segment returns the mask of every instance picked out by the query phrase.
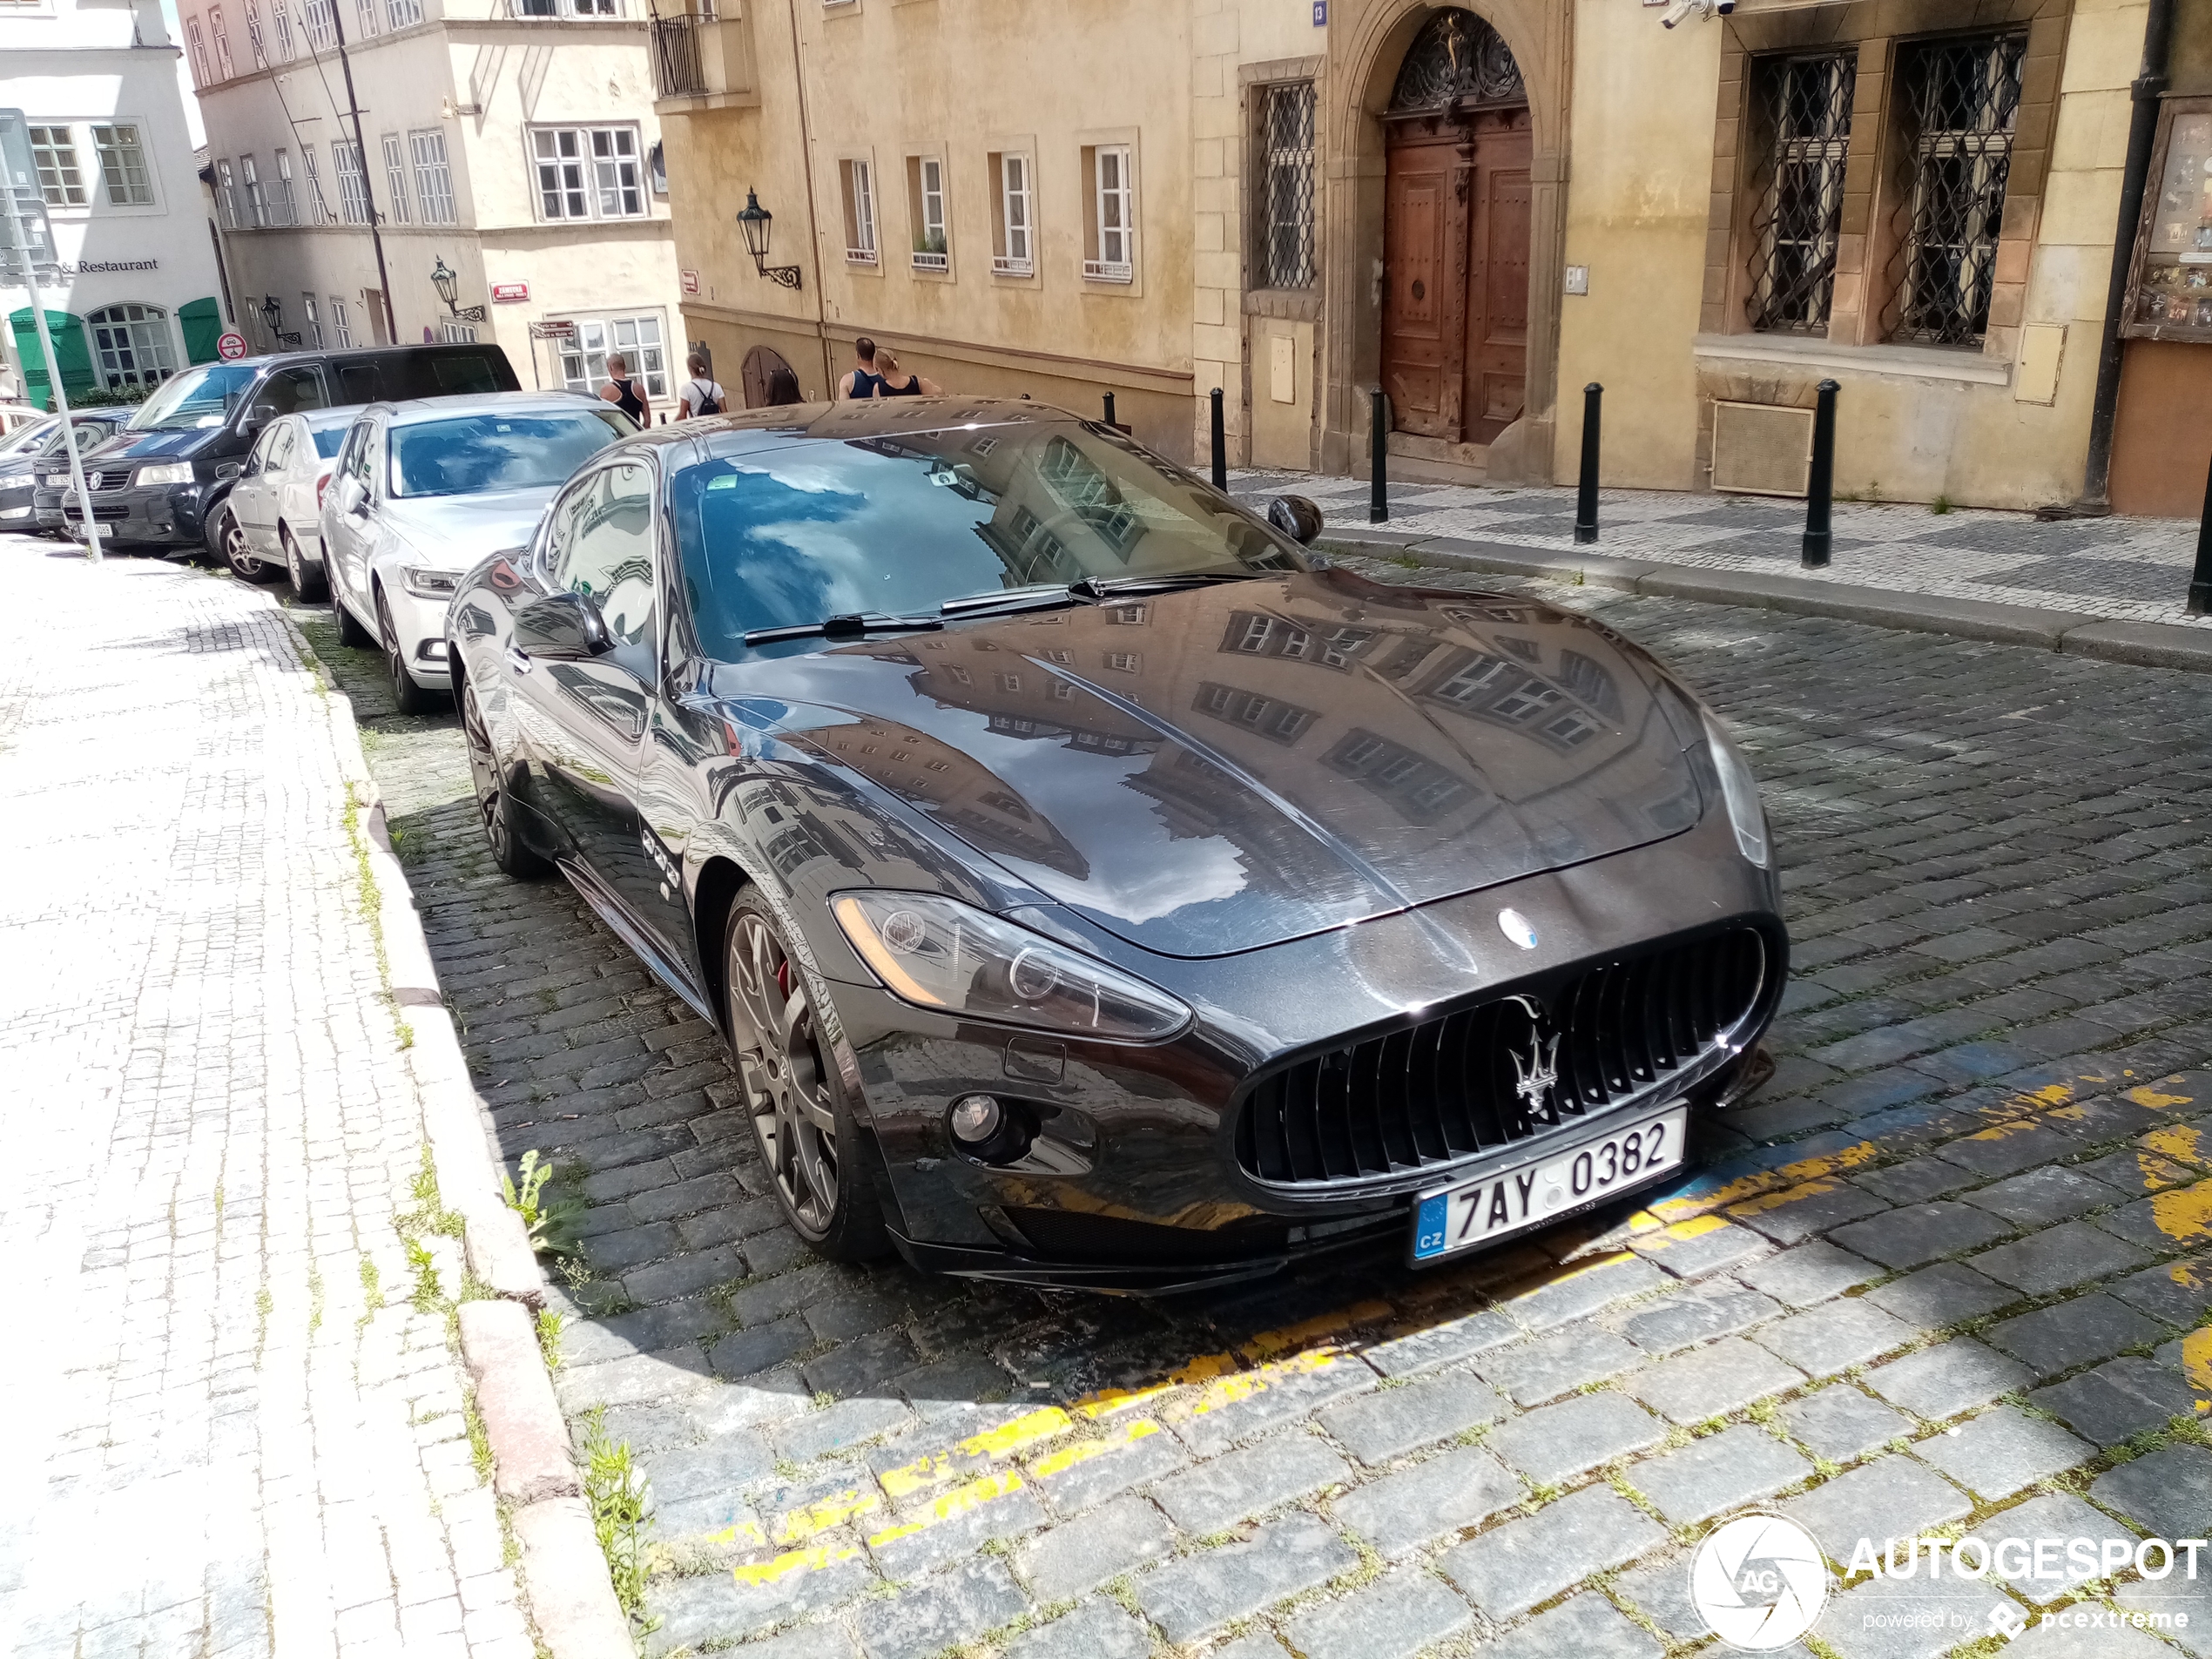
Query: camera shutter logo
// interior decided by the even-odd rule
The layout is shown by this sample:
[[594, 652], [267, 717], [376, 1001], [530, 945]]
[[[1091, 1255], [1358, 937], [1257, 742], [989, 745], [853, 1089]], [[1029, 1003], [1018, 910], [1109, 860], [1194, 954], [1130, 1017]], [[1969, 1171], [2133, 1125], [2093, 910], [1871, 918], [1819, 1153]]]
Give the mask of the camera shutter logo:
[[1778, 1516], [1754, 1514], [1737, 1517], [1714, 1530], [1698, 1546], [1690, 1565], [1690, 1599], [1714, 1633], [1730, 1648], [1761, 1652], [1785, 1648], [1808, 1632], [1819, 1616], [1828, 1595], [1828, 1572], [1818, 1546], [1804, 1527]]

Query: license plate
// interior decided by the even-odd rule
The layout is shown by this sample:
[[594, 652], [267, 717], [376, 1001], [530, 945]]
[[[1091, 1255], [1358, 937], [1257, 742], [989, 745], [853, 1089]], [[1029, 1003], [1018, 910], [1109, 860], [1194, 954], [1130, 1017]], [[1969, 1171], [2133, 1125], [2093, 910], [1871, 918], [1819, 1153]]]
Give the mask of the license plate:
[[1536, 1163], [1421, 1196], [1416, 1208], [1413, 1257], [1417, 1261], [1428, 1261], [1489, 1244], [1504, 1236], [1541, 1225], [1578, 1207], [1640, 1184], [1682, 1163], [1688, 1109], [1678, 1101], [1651, 1116], [1617, 1128]]

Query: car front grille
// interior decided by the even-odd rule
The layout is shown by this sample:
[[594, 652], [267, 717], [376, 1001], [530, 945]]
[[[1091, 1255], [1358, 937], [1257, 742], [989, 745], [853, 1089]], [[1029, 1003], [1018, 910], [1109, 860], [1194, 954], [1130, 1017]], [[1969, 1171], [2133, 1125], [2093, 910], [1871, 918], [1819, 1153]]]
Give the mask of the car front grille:
[[1236, 1157], [1244, 1173], [1269, 1184], [1301, 1188], [1366, 1186], [1467, 1158], [1647, 1095], [1671, 1081], [1703, 1076], [1763, 1003], [1775, 949], [1758, 930], [1743, 927], [1566, 970], [1418, 1024], [1303, 1060], [1263, 1078], [1249, 1091], [1235, 1127]]

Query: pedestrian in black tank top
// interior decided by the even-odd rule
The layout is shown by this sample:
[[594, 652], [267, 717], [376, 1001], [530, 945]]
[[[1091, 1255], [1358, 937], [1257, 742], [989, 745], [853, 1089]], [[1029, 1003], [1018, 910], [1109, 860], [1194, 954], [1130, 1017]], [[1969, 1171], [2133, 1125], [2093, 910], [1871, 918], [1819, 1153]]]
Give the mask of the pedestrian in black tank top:
[[870, 337], [861, 336], [854, 341], [855, 366], [839, 383], [837, 395], [840, 400], [872, 398], [880, 385], [880, 377], [875, 371], [877, 347]]
[[642, 428], [650, 425], [650, 404], [644, 391], [630, 375], [626, 360], [617, 354], [606, 359], [606, 371], [609, 376], [608, 383], [601, 388], [599, 396], [619, 408]]
[[918, 375], [902, 372], [894, 354], [880, 347], [875, 354], [878, 384], [875, 395], [879, 398], [942, 395], [942, 388], [935, 383]]

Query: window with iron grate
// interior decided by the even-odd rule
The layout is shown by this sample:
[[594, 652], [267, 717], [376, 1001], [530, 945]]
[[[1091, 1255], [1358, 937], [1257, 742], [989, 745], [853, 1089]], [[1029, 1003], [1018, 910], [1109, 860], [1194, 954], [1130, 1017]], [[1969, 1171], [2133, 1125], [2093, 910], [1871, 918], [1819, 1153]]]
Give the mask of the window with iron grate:
[[1256, 286], [1280, 289], [1311, 288], [1315, 279], [1315, 88], [1311, 81], [1269, 85], [1258, 90], [1256, 198]]
[[1890, 335], [1897, 340], [1948, 346], [1978, 346], [1986, 332], [2021, 82], [2026, 37], [2019, 34], [1936, 40], [1907, 46], [1898, 52], [1898, 84], [1910, 174], [1898, 212], [1902, 216]]
[[1830, 318], [1851, 127], [1857, 53], [1848, 51], [1760, 60], [1754, 71], [1754, 109], [1764, 146], [1756, 179], [1747, 316], [1754, 330], [1824, 334]]

